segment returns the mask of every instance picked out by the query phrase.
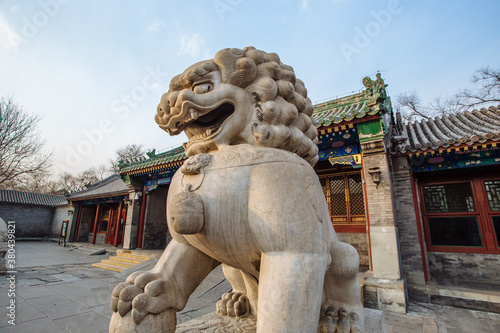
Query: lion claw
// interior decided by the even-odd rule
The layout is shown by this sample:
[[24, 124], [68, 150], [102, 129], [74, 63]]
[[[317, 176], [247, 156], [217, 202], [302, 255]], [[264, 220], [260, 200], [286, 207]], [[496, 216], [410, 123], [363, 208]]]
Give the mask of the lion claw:
[[226, 315], [232, 317], [239, 317], [244, 316], [249, 313], [250, 308], [249, 301], [247, 296], [239, 292], [231, 292], [223, 295], [220, 300], [216, 303], [217, 312], [222, 315]]
[[147, 312], [143, 312], [136, 309], [133, 309], [131, 312], [131, 316], [134, 323], [139, 324], [141, 323], [144, 318], [147, 314]]
[[119, 300], [118, 303], [118, 313], [123, 317], [132, 307], [132, 303], [131, 301], [127, 301]]

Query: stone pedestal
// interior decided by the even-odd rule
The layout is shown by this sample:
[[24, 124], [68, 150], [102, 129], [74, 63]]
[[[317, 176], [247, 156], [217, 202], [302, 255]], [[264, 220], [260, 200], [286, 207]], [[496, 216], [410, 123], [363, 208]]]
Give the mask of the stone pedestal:
[[[214, 312], [194, 319], [177, 326], [176, 333], [190, 333], [231, 332], [256, 332], [256, 322], [251, 318], [237, 318], [237, 319], [219, 315]], [[365, 333], [386, 333], [384, 311], [365, 308], [364, 314], [365, 316]]]

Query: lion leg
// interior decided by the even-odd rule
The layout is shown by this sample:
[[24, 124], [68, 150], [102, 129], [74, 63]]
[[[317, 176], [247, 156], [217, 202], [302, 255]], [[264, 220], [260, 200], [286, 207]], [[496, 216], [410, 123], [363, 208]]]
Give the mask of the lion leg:
[[150, 272], [136, 272], [130, 275], [125, 282], [119, 284], [114, 288], [111, 298], [111, 308], [114, 312], [110, 324], [110, 332], [150, 332], [154, 331], [169, 332], [175, 332], [176, 324], [176, 317], [175, 312], [182, 310], [185, 306], [189, 297], [196, 288], [218, 263], [214, 260], [192, 246], [173, 240], [169, 244], [156, 265]]
[[351, 245], [338, 241], [333, 241], [331, 245], [331, 264], [325, 275], [324, 292], [324, 298], [322, 303], [320, 329], [320, 333], [347, 332], [362, 332], [364, 325], [364, 310], [361, 301], [361, 291], [358, 273], [359, 269], [359, 257], [357, 252]]
[[257, 281], [256, 279], [251, 277], [239, 269], [223, 264], [222, 265], [223, 271], [226, 278], [231, 285], [233, 289], [230, 293], [225, 293], [217, 303], [217, 312], [220, 314], [232, 317], [242, 317], [251, 314], [256, 316], [258, 288]]
[[322, 294], [322, 289], [327, 263], [327, 256], [316, 254], [285, 252], [275, 252], [262, 255], [259, 283], [259, 290], [257, 332], [263, 333], [286, 332], [317, 332]]

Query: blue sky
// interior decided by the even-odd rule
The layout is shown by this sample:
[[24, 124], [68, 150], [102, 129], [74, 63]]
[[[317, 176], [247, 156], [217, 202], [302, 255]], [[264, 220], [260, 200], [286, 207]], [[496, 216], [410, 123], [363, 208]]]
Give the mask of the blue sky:
[[148, 148], [164, 150], [187, 141], [184, 135], [172, 137], [158, 128], [153, 118], [161, 95], [167, 91], [170, 79], [195, 62], [212, 57], [222, 48], [253, 46], [265, 51], [279, 54], [283, 62], [294, 67], [297, 76], [304, 81], [313, 102], [328, 100], [362, 88], [361, 79], [380, 71], [388, 86], [389, 95], [394, 98], [403, 91], [416, 90], [424, 100], [453, 95], [458, 89], [470, 87], [469, 78], [475, 70], [486, 65], [500, 70], [500, 2], [493, 0], [459, 1], [394, 0], [388, 1], [311, 0], [293, 1], [222, 0], [194, 1], [93, 1], [65, 0], [7, 1], [0, 1], [0, 96], [11, 96], [26, 109], [44, 116], [40, 126], [41, 135], [47, 140], [47, 149], [54, 153], [54, 174], [63, 171], [79, 171], [108, 161], [116, 149], [130, 143], [142, 143]]

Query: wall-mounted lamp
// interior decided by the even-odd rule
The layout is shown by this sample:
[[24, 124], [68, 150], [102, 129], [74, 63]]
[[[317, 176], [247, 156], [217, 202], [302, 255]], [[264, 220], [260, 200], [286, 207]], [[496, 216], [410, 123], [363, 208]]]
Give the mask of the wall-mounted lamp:
[[368, 169], [368, 173], [371, 175], [373, 183], [375, 183], [377, 189], [379, 185], [381, 180], [380, 178], [381, 172], [381, 171], [379, 167], [373, 167]]
[[129, 205], [131, 202], [130, 198], [127, 196], [125, 197], [124, 197], [123, 201], [125, 205]]
[[135, 201], [137, 205], [139, 205], [141, 200], [142, 194], [141, 192], [136, 192], [134, 199], [134, 201]]

